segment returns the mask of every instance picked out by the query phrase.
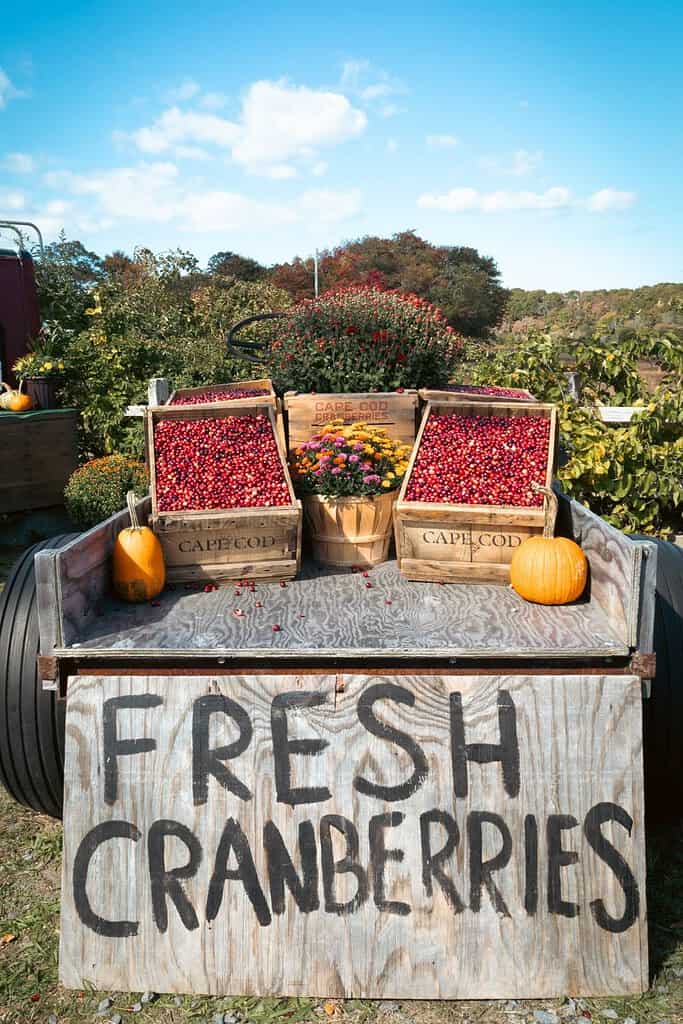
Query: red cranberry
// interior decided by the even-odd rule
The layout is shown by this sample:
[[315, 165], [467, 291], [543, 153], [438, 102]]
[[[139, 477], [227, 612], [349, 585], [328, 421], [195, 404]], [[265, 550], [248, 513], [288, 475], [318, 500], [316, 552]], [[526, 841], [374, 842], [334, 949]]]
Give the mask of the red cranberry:
[[222, 509], [283, 506], [292, 503], [270, 420], [261, 414], [190, 420], [161, 419], [156, 425], [154, 433], [157, 504], [160, 512], [189, 510]]
[[545, 484], [550, 436], [550, 421], [541, 416], [516, 416], [512, 417], [464, 415], [455, 412], [440, 414], [430, 413], [406, 491], [406, 501], [526, 507], [541, 507], [543, 498], [532, 489], [532, 482]]

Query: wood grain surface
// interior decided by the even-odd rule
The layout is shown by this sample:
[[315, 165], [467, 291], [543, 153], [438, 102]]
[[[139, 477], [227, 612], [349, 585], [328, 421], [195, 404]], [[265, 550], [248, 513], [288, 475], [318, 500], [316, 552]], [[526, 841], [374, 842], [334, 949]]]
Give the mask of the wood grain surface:
[[[630, 646], [636, 646], [638, 639], [639, 610], [641, 603], [641, 566], [645, 542], [631, 539], [577, 502], [571, 502], [569, 508], [570, 520], [568, 532], [583, 549], [590, 565], [590, 585], [592, 598], [598, 601], [607, 614], [615, 632]], [[652, 601], [654, 593], [653, 577], [650, 573], [648, 577]]]
[[57, 410], [45, 410], [35, 414], [21, 415], [3, 411], [0, 415], [0, 514], [42, 508], [62, 503], [64, 486], [77, 465], [77, 415], [75, 411]]
[[392, 439], [411, 444], [415, 438], [418, 399], [416, 390], [408, 390], [400, 393], [314, 394], [285, 393], [284, 404], [287, 420], [287, 431], [289, 451], [304, 443], [327, 422], [341, 418], [346, 425], [360, 421], [385, 430]]
[[[116, 537], [120, 531], [130, 525], [128, 510], [123, 510], [78, 537], [54, 553], [57, 597], [59, 605], [61, 641], [65, 647], [77, 642], [81, 632], [97, 615], [100, 602], [110, 595], [111, 587], [111, 555]], [[143, 498], [137, 505], [140, 522], [145, 524], [150, 508], [150, 498]], [[39, 593], [38, 599], [39, 609], [43, 600]]]
[[[642, 787], [640, 682], [635, 676], [394, 676], [388, 675], [73, 677], [67, 711], [60, 979], [67, 987], [237, 994], [454, 999], [610, 995], [643, 991], [648, 984]], [[310, 831], [309, 889], [297, 899], [286, 885], [279, 903], [277, 878], [289, 855], [296, 874], [303, 874], [298, 837]], [[220, 747], [229, 780], [194, 773], [193, 750]], [[118, 700], [114, 731], [120, 742], [146, 740], [146, 751], [129, 754], [104, 743], [103, 708]], [[92, 829], [116, 821], [129, 837], [109, 839], [84, 856]], [[107, 925], [87, 917], [88, 908], [103, 921], [130, 921], [126, 938], [106, 935]], [[340, 868], [353, 828], [358, 836], [354, 875]], [[246, 848], [238, 860], [223, 828], [242, 835]], [[174, 884], [177, 903], [164, 895], [164, 881]], [[341, 833], [330, 815], [342, 816], [349, 823]], [[238, 732], [235, 704], [249, 726]], [[145, 696], [157, 706], [130, 707]], [[275, 827], [288, 854], [271, 839]], [[196, 709], [214, 707], [207, 721]]]
[[626, 656], [630, 649], [614, 632], [607, 617], [595, 600], [558, 608], [528, 604], [506, 585], [414, 583], [402, 578], [394, 561], [368, 570], [368, 577], [342, 569], [326, 569], [305, 561], [300, 577], [285, 586], [258, 581], [255, 592], [229, 585], [212, 592], [186, 590], [182, 584], [161, 594], [158, 606], [124, 604], [101, 592], [89, 607], [91, 614], [78, 616], [76, 608], [64, 619], [65, 643], [77, 644], [79, 654], [172, 658], [179, 656], [244, 656], [336, 658], [340, 657], [497, 657], [553, 659]]

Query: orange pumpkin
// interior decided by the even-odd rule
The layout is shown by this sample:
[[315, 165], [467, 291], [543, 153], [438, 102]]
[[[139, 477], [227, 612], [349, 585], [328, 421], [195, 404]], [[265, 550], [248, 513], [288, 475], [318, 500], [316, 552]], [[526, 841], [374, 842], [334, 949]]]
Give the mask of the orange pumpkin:
[[137, 515], [135, 494], [131, 490], [127, 495], [127, 504], [131, 522], [131, 526], [122, 530], [116, 539], [113, 551], [112, 573], [114, 589], [118, 597], [130, 602], [141, 602], [151, 600], [161, 592], [165, 584], [165, 567], [161, 543], [149, 527], [140, 525]]
[[19, 385], [19, 389], [9, 390], [9, 397], [4, 396], [4, 407], [10, 411], [17, 412], [24, 412], [33, 409], [33, 402], [31, 398], [23, 392], [24, 381], [22, 380]]
[[553, 537], [558, 505], [557, 498], [552, 490], [536, 485], [535, 489], [543, 491], [549, 505], [543, 536], [528, 537], [514, 553], [510, 566], [510, 577], [512, 586], [519, 595], [528, 601], [545, 605], [564, 605], [576, 600], [584, 593], [588, 576], [588, 564], [582, 549], [574, 542], [566, 537]]

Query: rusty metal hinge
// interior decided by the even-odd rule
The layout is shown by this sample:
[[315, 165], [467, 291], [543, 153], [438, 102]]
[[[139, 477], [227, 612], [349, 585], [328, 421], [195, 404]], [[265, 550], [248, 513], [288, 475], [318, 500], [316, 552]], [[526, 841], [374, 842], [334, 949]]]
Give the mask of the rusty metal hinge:
[[631, 662], [631, 668], [634, 674], [639, 676], [644, 679], [651, 679], [655, 677], [656, 673], [656, 654], [653, 652], [641, 652], [637, 651], [632, 655]]
[[42, 685], [42, 689], [48, 691], [57, 691], [58, 687], [59, 671], [59, 659], [53, 656], [38, 655], [37, 662], [38, 675]]

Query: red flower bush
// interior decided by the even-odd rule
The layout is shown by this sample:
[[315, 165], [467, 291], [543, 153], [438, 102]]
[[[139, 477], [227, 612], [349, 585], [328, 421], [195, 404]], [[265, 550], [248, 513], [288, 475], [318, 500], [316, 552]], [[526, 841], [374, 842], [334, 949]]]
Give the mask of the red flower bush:
[[331, 291], [314, 300], [305, 300], [296, 307], [281, 336], [271, 347], [270, 369], [279, 389], [324, 392], [392, 391], [398, 388], [446, 384], [455, 369], [463, 347], [463, 340], [449, 325], [439, 309], [418, 296], [360, 286]]

